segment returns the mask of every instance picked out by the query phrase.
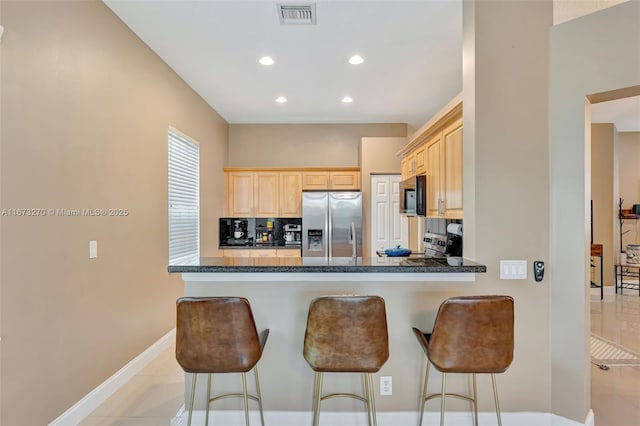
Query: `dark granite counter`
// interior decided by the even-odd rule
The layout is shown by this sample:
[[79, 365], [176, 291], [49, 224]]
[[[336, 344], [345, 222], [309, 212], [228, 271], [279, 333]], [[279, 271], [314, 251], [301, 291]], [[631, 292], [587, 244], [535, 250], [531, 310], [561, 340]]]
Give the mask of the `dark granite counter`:
[[384, 258], [336, 258], [329, 260], [322, 258], [203, 258], [178, 265], [171, 265], [167, 268], [169, 272], [193, 273], [481, 273], [486, 272], [486, 266], [477, 263], [467, 259], [450, 257], [445, 259], [418, 257], [404, 258], [392, 257]]

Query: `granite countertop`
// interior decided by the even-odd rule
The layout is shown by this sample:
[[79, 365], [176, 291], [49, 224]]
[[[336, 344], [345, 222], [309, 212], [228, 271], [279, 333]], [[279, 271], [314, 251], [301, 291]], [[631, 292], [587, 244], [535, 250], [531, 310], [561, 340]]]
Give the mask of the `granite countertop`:
[[336, 258], [329, 260], [322, 258], [224, 258], [204, 257], [194, 261], [176, 265], [169, 265], [168, 272], [175, 272], [192, 273], [196, 272], [217, 273], [287, 273], [291, 272], [300, 273], [459, 273], [481, 273], [486, 272], [486, 266], [467, 259], [458, 257], [440, 258], [415, 257], [407, 258], [396, 257], [358, 258]]
[[219, 245], [219, 249], [229, 250], [242, 249], [295, 249], [300, 250], [302, 245], [288, 245], [277, 243], [267, 244], [241, 245]]

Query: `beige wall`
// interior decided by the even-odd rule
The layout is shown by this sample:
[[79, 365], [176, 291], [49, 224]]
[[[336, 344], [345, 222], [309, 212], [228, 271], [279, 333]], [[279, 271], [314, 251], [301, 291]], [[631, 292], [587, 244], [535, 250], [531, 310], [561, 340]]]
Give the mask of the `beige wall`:
[[[465, 256], [471, 256], [487, 266], [487, 273], [477, 275], [475, 283], [464, 290], [464, 294], [506, 294], [515, 298], [515, 351], [513, 365], [499, 377], [500, 404], [503, 411], [550, 411], [551, 353], [549, 338], [549, 275], [540, 284], [534, 281], [531, 271], [533, 260], [545, 261], [549, 269], [549, 196], [548, 123], [548, 82], [549, 28], [552, 24], [552, 3], [536, 1], [465, 1], [463, 5], [463, 104], [464, 127], [463, 153]], [[499, 280], [499, 262], [502, 258], [527, 260], [529, 274], [526, 280]], [[490, 387], [486, 381], [479, 381], [479, 407], [481, 411], [492, 411]]]
[[371, 200], [371, 174], [400, 174], [400, 158], [396, 154], [409, 140], [405, 137], [388, 138], [378, 137], [363, 137], [360, 144], [361, 174], [361, 185], [363, 200], [363, 253], [370, 253], [370, 238]]
[[[640, 85], [640, 49], [638, 51], [640, 2], [632, 1], [623, 3], [551, 28], [550, 105], [549, 147], [550, 159], [550, 255], [548, 272], [550, 292], [551, 321], [549, 330], [551, 347], [551, 408], [553, 412], [583, 422], [590, 407], [590, 365], [588, 336], [590, 331], [589, 300], [589, 242], [590, 152], [590, 106], [585, 97], [590, 94]], [[585, 64], [591, 68], [585, 72]]]
[[407, 124], [231, 124], [229, 130], [229, 167], [322, 167], [357, 166], [361, 164], [358, 155], [358, 149], [362, 137], [407, 137]]
[[[617, 253], [614, 243], [614, 231], [617, 225], [614, 224], [617, 213], [617, 198], [614, 192], [614, 181], [617, 173], [615, 169], [616, 141], [618, 134], [613, 124], [592, 124], [591, 129], [591, 199], [593, 203], [593, 243], [603, 245], [603, 277], [605, 285], [613, 285], [613, 267]], [[590, 270], [591, 280], [599, 284], [600, 280], [600, 259], [594, 258], [595, 267]]]
[[[618, 149], [619, 172], [618, 177], [620, 197], [624, 199], [623, 208], [630, 209], [635, 204], [640, 204], [640, 132], [619, 132]], [[623, 236], [623, 248], [628, 244], [640, 244], [640, 220], [625, 220], [623, 226], [623, 231], [630, 231]], [[620, 250], [618, 246], [615, 250]]]
[[[167, 274], [167, 128], [171, 125], [200, 142], [202, 207], [202, 252], [207, 253], [217, 243], [215, 218], [222, 213], [222, 168], [227, 157], [227, 124], [119, 20], [105, 5], [98, 1], [14, 2], [3, 1], [0, 5], [5, 32], [2, 40], [1, 99], [1, 208], [128, 208], [127, 217], [22, 217], [2, 216], [1, 267], [2, 402], [1, 425], [46, 425], [159, 338], [175, 325], [175, 299], [184, 292], [180, 276]], [[98, 259], [88, 260], [88, 240], [98, 240]]]

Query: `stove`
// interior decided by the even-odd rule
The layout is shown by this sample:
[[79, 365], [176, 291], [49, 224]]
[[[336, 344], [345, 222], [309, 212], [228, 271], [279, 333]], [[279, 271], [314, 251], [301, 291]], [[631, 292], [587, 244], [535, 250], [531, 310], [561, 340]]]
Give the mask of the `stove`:
[[425, 256], [429, 257], [446, 258], [447, 242], [447, 237], [446, 235], [431, 233], [425, 233], [424, 238]]

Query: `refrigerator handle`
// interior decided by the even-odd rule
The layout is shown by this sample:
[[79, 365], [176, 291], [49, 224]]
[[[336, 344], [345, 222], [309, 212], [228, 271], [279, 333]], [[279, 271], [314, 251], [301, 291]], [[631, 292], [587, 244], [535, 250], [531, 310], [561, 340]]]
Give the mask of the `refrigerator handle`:
[[329, 204], [328, 213], [326, 216], [325, 223], [325, 228], [327, 231], [326, 235], [325, 254], [325, 258], [331, 260], [332, 256], [332, 221], [332, 210]]
[[357, 257], [356, 248], [356, 239], [357, 241], [355, 222], [351, 222], [350, 243], [351, 241], [352, 249], [352, 257], [355, 258]]

